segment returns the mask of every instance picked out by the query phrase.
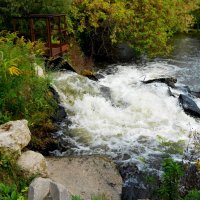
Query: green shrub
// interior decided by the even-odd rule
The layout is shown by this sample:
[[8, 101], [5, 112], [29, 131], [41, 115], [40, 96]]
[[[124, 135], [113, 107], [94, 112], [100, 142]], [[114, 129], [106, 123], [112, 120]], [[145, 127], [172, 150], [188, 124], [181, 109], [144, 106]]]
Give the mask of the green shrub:
[[200, 200], [200, 192], [197, 190], [193, 190], [191, 191], [187, 194], [183, 200]]
[[151, 56], [160, 55], [165, 55], [170, 52], [171, 47], [168, 43], [168, 39], [177, 31], [187, 31], [193, 23], [193, 18], [190, 14], [191, 11], [197, 9], [199, 0], [188, 1], [180, 0], [161, 0], [157, 1], [147, 0], [129, 0], [125, 1], [121, 0], [112, 1], [106, 0], [73, 0], [70, 12], [69, 26], [68, 29], [75, 34], [77, 40], [81, 43], [83, 48], [89, 53], [93, 55], [108, 54], [112, 51], [112, 47], [120, 43], [128, 43], [138, 54], [145, 53]]
[[0, 35], [0, 124], [4, 123], [10, 120], [16, 120], [24, 118], [29, 121], [29, 126], [32, 127], [47, 123], [49, 118], [53, 113], [56, 105], [52, 95], [49, 91], [50, 80], [47, 78], [42, 78], [37, 76], [35, 72], [34, 63], [39, 62], [37, 56], [43, 53], [43, 44], [39, 42], [33, 43], [29, 41], [25, 41], [23, 37], [19, 38], [15, 33], [9, 33], [1, 32]]
[[183, 169], [181, 164], [174, 161], [175, 160], [169, 159], [165, 159], [163, 165], [163, 169], [164, 173], [162, 177], [162, 183], [159, 192], [160, 192], [160, 196], [162, 200], [177, 200], [181, 199], [180, 197], [178, 188], [180, 179], [183, 174]]

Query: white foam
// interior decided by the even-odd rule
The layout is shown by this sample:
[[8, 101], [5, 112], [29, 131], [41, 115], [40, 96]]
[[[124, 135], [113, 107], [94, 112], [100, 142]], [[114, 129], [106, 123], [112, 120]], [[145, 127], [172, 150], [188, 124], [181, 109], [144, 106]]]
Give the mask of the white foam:
[[[149, 68], [143, 69], [137, 69], [136, 66], [118, 66], [118, 70], [115, 74], [107, 75], [97, 83], [73, 73], [62, 72], [61, 76], [55, 75], [55, 83], [61, 95], [63, 104], [70, 114], [69, 118], [72, 122], [70, 129], [75, 131], [82, 128], [89, 137], [89, 142], [85, 143], [79, 140], [79, 145], [88, 147], [92, 153], [92, 151], [99, 153], [105, 152], [110, 155], [116, 157], [122, 154], [129, 154], [132, 158], [136, 157], [147, 156], [151, 153], [159, 153], [157, 138], [158, 135], [175, 142], [182, 140], [188, 141], [188, 136], [191, 131], [200, 130], [199, 124], [191, 117], [185, 114], [179, 105], [177, 98], [168, 96], [168, 88], [165, 84], [159, 83], [154, 83], [145, 85], [141, 81], [146, 76], [150, 74], [162, 74], [166, 73], [172, 75], [176, 67], [171, 65], [168, 69], [166, 64], [158, 63], [150, 64]], [[100, 88], [102, 86], [109, 87], [111, 92], [111, 100], [106, 99], [101, 95]], [[147, 139], [142, 142], [137, 140], [143, 137]], [[70, 94], [69, 89], [74, 90]], [[73, 139], [77, 140], [77, 136]]]

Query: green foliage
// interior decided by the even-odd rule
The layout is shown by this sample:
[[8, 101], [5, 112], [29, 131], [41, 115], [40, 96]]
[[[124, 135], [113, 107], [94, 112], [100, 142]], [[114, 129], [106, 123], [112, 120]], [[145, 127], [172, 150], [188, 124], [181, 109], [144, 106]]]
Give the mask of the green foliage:
[[[107, 198], [105, 194], [103, 194], [99, 196], [97, 195], [94, 196], [90, 199], [93, 200], [107, 200]], [[72, 200], [85, 200], [79, 196], [74, 195], [73, 197], [72, 195]]]
[[23, 193], [26, 191], [27, 192], [26, 190], [23, 190], [20, 194], [17, 190], [17, 189], [16, 185], [6, 185], [2, 183], [0, 183], [0, 199], [3, 200], [25, 200], [25, 197]]
[[161, 136], [157, 136], [157, 139], [161, 148], [163, 149], [165, 153], [172, 154], [178, 154], [182, 155], [184, 150], [185, 142], [184, 140], [180, 140], [176, 142], [168, 140], [165, 138]]
[[28, 120], [30, 127], [37, 126], [41, 124], [48, 123], [49, 116], [53, 115], [55, 104], [52, 94], [48, 90], [50, 82], [47, 78], [41, 78], [36, 75], [35, 70], [34, 63], [37, 62], [37, 56], [43, 53], [42, 46], [43, 48], [43, 44], [39, 42], [33, 43], [29, 41], [25, 42], [24, 37], [18, 38], [15, 33], [7, 33], [1, 32], [0, 35], [0, 102], [0, 124], [8, 121], [9, 120], [15, 120], [24, 118]]
[[174, 161], [175, 160], [169, 159], [165, 159], [164, 163], [163, 164], [163, 169], [164, 173], [162, 177], [162, 183], [160, 189], [160, 195], [162, 200], [179, 200], [180, 198], [179, 192], [178, 191], [178, 187], [180, 179], [183, 174], [183, 169], [181, 164]]
[[193, 18], [189, 13], [197, 8], [197, 4], [199, 0], [188, 1], [182, 0], [173, 0], [175, 1], [167, 0], [129, 0], [125, 1], [121, 0], [116, 0], [112, 1], [106, 0], [74, 0], [71, 7], [69, 25], [71, 30], [86, 49], [90, 48], [90, 53], [94, 54], [109, 53], [109, 50], [116, 44], [125, 42], [134, 48], [137, 53], [146, 53], [151, 56], [167, 54], [172, 48], [168, 45], [168, 40], [176, 31], [187, 31], [189, 27], [193, 24]]
[[1, 15], [0, 22], [0, 29], [6, 29], [10, 26], [12, 26], [11, 22], [12, 17], [15, 16], [21, 17], [22, 16], [27, 16], [32, 13], [67, 13], [69, 9], [69, 5], [70, 5], [72, 0], [25, 0], [21, 1], [13, 0], [1, 0], [0, 5], [0, 11]]
[[72, 196], [72, 200], [84, 200], [79, 196]]
[[193, 190], [191, 191], [187, 194], [183, 200], [200, 200], [200, 192], [197, 190]]
[[28, 186], [33, 178], [33, 177], [26, 179], [21, 172], [20, 168], [16, 165], [16, 161], [0, 153], [0, 199], [3, 200], [22, 200], [27, 199], [27, 196]]
[[200, 28], [200, 9], [193, 11], [192, 13], [195, 19], [195, 28], [199, 30]]

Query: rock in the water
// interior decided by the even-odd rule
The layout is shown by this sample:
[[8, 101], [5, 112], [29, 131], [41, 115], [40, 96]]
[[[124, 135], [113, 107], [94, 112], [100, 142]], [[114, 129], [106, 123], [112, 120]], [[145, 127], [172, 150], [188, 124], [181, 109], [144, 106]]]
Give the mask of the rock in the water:
[[27, 176], [38, 175], [38, 174], [42, 176], [43, 177], [47, 177], [48, 175], [47, 165], [46, 160], [42, 154], [32, 151], [26, 151], [20, 156], [17, 162], [17, 163], [22, 169]]
[[197, 105], [192, 99], [185, 95], [181, 94], [180, 93], [179, 100], [179, 101], [183, 108], [186, 113], [196, 117], [200, 117], [200, 109]]
[[141, 81], [146, 84], [147, 84], [155, 82], [159, 82], [164, 83], [171, 87], [175, 87], [175, 82], [176, 84], [177, 80], [175, 77], [160, 77], [162, 78], [157, 78]]
[[200, 98], [200, 92], [192, 91], [191, 90], [191, 95], [196, 96], [194, 97]]
[[107, 199], [120, 200], [120, 196], [122, 187], [122, 180], [113, 162], [109, 159], [105, 157], [93, 156], [91, 157], [74, 157], [52, 158], [46, 158], [48, 165], [49, 177], [55, 181], [60, 183], [64, 185], [72, 194], [81, 196], [84, 199], [91, 199], [92, 196], [96, 195], [100, 195], [104, 194], [110, 198]]
[[106, 78], [101, 74], [97, 73], [96, 75], [95, 73], [95, 77], [99, 80], [100, 79]]
[[98, 81], [98, 78], [94, 75], [84, 75], [91, 80], [96, 81]]
[[19, 120], [17, 121], [11, 121], [7, 123], [0, 126], [0, 152], [2, 152], [9, 155], [14, 155], [16, 156], [21, 155], [21, 150], [26, 146], [27, 146], [31, 139], [31, 134], [29, 129], [27, 120]]
[[39, 177], [39, 178], [34, 179], [32, 183], [30, 184], [28, 194], [28, 200], [49, 200], [69, 200], [71, 199], [71, 195], [63, 185], [55, 182], [50, 179], [44, 178]]
[[60, 105], [60, 98], [58, 92], [56, 91], [56, 87], [53, 85], [49, 87], [50, 90], [54, 97], [54, 98], [56, 101], [58, 105], [58, 106], [54, 114], [51, 118], [52, 118], [53, 122], [60, 122], [67, 117], [67, 114], [64, 107]]
[[110, 88], [105, 86], [101, 86], [100, 88], [101, 94], [106, 100], [111, 100], [112, 99], [111, 94], [111, 89]]
[[52, 117], [53, 122], [60, 122], [64, 120], [67, 116], [66, 112], [63, 106], [58, 105], [58, 109], [57, 107], [56, 111]]

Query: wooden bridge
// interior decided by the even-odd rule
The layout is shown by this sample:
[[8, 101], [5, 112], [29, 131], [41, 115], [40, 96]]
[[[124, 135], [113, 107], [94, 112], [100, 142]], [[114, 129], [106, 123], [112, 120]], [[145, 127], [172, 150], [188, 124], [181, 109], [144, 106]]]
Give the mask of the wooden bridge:
[[[68, 49], [68, 45], [66, 40], [67, 38], [67, 34], [66, 15], [64, 14], [32, 14], [27, 17], [17, 17], [13, 18], [13, 27], [14, 31], [18, 31], [23, 34], [25, 35], [29, 35], [30, 38], [32, 42], [33, 42], [39, 39], [45, 42], [45, 56], [50, 57], [54, 59], [59, 57], [63, 55]], [[25, 26], [27, 25], [25, 24], [29, 24], [23, 31], [22, 24]], [[24, 24], [23, 24], [22, 20], [25, 20]], [[22, 33], [25, 31], [26, 33]], [[29, 34], [27, 34], [28, 30]]]

